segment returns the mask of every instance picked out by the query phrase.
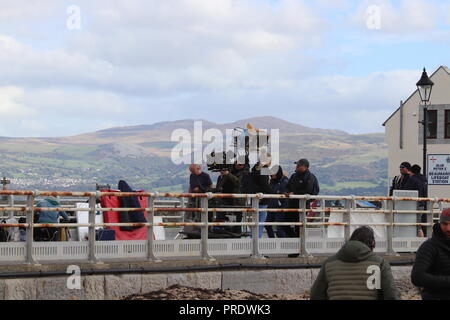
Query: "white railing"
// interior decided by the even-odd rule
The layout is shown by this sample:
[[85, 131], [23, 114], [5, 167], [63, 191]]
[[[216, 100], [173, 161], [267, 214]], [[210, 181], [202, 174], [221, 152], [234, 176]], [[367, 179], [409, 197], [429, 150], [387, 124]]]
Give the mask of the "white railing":
[[[164, 258], [187, 258], [214, 259], [218, 257], [241, 256], [258, 258], [289, 254], [312, 255], [326, 255], [335, 253], [350, 236], [352, 228], [362, 225], [368, 225], [385, 231], [386, 237], [378, 238], [376, 252], [391, 254], [402, 252], [414, 252], [427, 239], [414, 236], [400, 237], [395, 234], [395, 228], [426, 227], [428, 237], [432, 234], [433, 219], [450, 203], [450, 199], [422, 198], [293, 195], [288, 198], [299, 200], [299, 207], [287, 209], [259, 209], [259, 203], [261, 199], [287, 198], [283, 195], [261, 194], [218, 194], [158, 193], [84, 192], [0, 191], [0, 195], [26, 197], [24, 204], [20, 205], [10, 200], [0, 207], [0, 216], [8, 213], [8, 217], [26, 216], [26, 223], [0, 224], [0, 228], [19, 227], [26, 228], [26, 242], [0, 242], [0, 263], [34, 263], [64, 261], [83, 261], [96, 262], [104, 260], [126, 260], [133, 259], [151, 261], [159, 261]], [[138, 208], [96, 208], [96, 200], [103, 196], [133, 196], [148, 197], [148, 221], [144, 223], [95, 223], [95, 216], [97, 211], [142, 211]], [[42, 242], [33, 241], [34, 229], [45, 227], [88, 227], [88, 241]], [[96, 241], [95, 234], [96, 227], [108, 228], [114, 226], [138, 226], [147, 228], [147, 240], [121, 241]], [[84, 224], [74, 223], [38, 224], [33, 222], [34, 213], [40, 211], [89, 211], [89, 222]], [[196, 226], [200, 228], [200, 239], [160, 240], [153, 240], [154, 227], [173, 227]], [[77, 208], [67, 199], [60, 208], [38, 208], [34, 206], [36, 198], [45, 196], [66, 197], [88, 199], [89, 208]], [[298, 238], [258, 238], [259, 226], [295, 226], [299, 227]], [[250, 236], [234, 239], [209, 239], [209, 227], [240, 226], [250, 229]], [[259, 222], [259, 211], [274, 212], [278, 214], [298, 213], [298, 222]], [[249, 206], [238, 208], [210, 208], [207, 201], [214, 198], [247, 199]], [[243, 216], [242, 222], [208, 222], [208, 213], [241, 212]], [[414, 204], [419, 201], [428, 202], [428, 210], [396, 210], [397, 204], [404, 202]], [[414, 215], [426, 214], [428, 220], [424, 223], [412, 222], [396, 222], [395, 217], [404, 214]], [[383, 222], [352, 222], [351, 216], [356, 214], [379, 216], [384, 216]], [[154, 217], [163, 212], [181, 213], [177, 216], [163, 216], [167, 219], [178, 219], [178, 222], [154, 223]], [[382, 206], [375, 209], [357, 208], [357, 202], [361, 200], [381, 202]], [[198, 213], [201, 217], [201, 222], [183, 222], [183, 212]], [[188, 198], [200, 198], [200, 206], [196, 208], [187, 208], [183, 205]], [[327, 200], [339, 200], [344, 202], [344, 207], [326, 207]], [[321, 206], [310, 208], [307, 204], [313, 198]], [[331, 215], [341, 215], [342, 221], [331, 221]], [[338, 236], [330, 236], [332, 227], [336, 229]], [[170, 198], [178, 200], [166, 200]]]

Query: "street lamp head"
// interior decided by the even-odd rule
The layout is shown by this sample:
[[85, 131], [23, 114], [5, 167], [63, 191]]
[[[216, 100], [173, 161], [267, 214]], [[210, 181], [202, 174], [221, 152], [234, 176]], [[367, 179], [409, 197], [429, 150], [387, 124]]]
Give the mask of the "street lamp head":
[[428, 76], [425, 68], [424, 68], [421, 79], [416, 83], [420, 96], [422, 102], [429, 102], [431, 95], [432, 88], [434, 84]]

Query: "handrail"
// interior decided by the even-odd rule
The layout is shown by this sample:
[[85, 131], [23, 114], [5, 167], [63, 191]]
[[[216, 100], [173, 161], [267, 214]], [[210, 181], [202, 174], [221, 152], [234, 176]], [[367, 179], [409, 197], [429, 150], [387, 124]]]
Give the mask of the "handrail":
[[[373, 226], [388, 227], [388, 233], [389, 253], [394, 253], [392, 247], [393, 234], [392, 227], [421, 226], [427, 227], [430, 236], [434, 217], [442, 207], [444, 203], [450, 203], [450, 198], [427, 198], [360, 196], [298, 195], [262, 194], [172, 193], [146, 192], [91, 192], [31, 191], [0, 190], [0, 195], [15, 196], [27, 196], [26, 205], [18, 206], [11, 201], [6, 205], [0, 206], [0, 212], [20, 213], [24, 211], [27, 215], [27, 223], [18, 223], [0, 224], [0, 228], [13, 227], [21, 227], [27, 230], [26, 246], [27, 258], [27, 263], [34, 263], [33, 250], [33, 234], [35, 228], [53, 227], [57, 228], [74, 227], [87, 227], [89, 231], [89, 262], [98, 262], [95, 252], [95, 228], [101, 227], [134, 226], [147, 228], [148, 250], [147, 260], [158, 261], [153, 248], [154, 241], [152, 236], [154, 227], [185, 226], [196, 226], [201, 228], [201, 254], [204, 259], [215, 259], [208, 253], [208, 227], [232, 226], [251, 227], [251, 233], [253, 250], [252, 257], [257, 258], [262, 257], [259, 250], [259, 226], [295, 226], [300, 228], [299, 237], [301, 254], [307, 254], [306, 242], [307, 232], [307, 227], [320, 227], [341, 226], [345, 227], [345, 241], [349, 238], [351, 226], [359, 226], [364, 224], [350, 222], [350, 214], [357, 213], [386, 215], [386, 222], [369, 223]], [[42, 211], [64, 211], [68, 212], [85, 211], [89, 212], [89, 223], [33, 223], [34, 213]], [[95, 223], [95, 213], [108, 211], [117, 212], [135, 212], [144, 210], [148, 212], [149, 222], [141, 223]], [[100, 197], [115, 196], [119, 197], [136, 196], [149, 198], [149, 204], [147, 208], [96, 208], [96, 202]], [[55, 207], [35, 207], [36, 198], [47, 196], [88, 198], [89, 208], [78, 208], [65, 206]], [[153, 218], [157, 212], [189, 212], [201, 214], [201, 222], [154, 222]], [[173, 207], [155, 206], [155, 200], [166, 198], [198, 198], [202, 200], [199, 208]], [[220, 198], [247, 199], [251, 202], [251, 207], [209, 208], [207, 199], [222, 199]], [[207, 221], [208, 214], [222, 212], [247, 214], [252, 218], [251, 222], [244, 221], [238, 222], [217, 222]], [[278, 214], [296, 213], [300, 216], [297, 222], [259, 222], [259, 211], [274, 212]], [[292, 199], [299, 200], [299, 208], [278, 208], [262, 209], [259, 205], [260, 199]], [[427, 210], [395, 210], [393, 204], [402, 201], [428, 202], [438, 205], [438, 209], [431, 207]], [[392, 217], [399, 214], [427, 214], [427, 223], [415, 223], [395, 222]], [[364, 201], [383, 201], [383, 208], [370, 209], [356, 208], [354, 203], [359, 200]], [[325, 200], [345, 200], [345, 208], [324, 207]], [[324, 214], [339, 213], [345, 218], [342, 222], [332, 222]], [[308, 204], [311, 199], [320, 201], [322, 207], [309, 208]], [[321, 217], [312, 217], [306, 216], [313, 213], [321, 213]]]

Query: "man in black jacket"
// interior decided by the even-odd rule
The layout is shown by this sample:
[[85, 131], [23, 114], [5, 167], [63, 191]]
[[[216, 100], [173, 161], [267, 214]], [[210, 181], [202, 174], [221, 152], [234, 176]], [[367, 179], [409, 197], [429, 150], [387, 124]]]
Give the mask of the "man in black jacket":
[[446, 209], [441, 214], [439, 222], [434, 225], [432, 238], [423, 243], [417, 252], [415, 262], [412, 270], [411, 279], [413, 284], [421, 289], [423, 300], [450, 300], [450, 209]]
[[411, 164], [408, 162], [402, 162], [399, 168], [400, 170], [400, 175], [395, 177], [394, 177], [391, 188], [390, 189], [389, 196], [392, 196], [394, 190], [401, 190], [405, 189], [403, 188], [405, 184], [409, 178], [408, 170], [412, 169], [411, 168]]
[[[296, 171], [290, 178], [288, 184], [286, 188], [286, 196], [295, 195], [318, 195], [320, 191], [318, 181], [314, 174], [309, 171], [309, 161], [306, 159], [301, 159], [297, 162], [295, 162], [296, 166]], [[299, 229], [297, 225], [294, 230], [288, 231], [290, 229], [286, 229], [288, 238], [294, 237], [298, 237]], [[299, 200], [293, 199], [289, 199], [289, 208], [299, 208]], [[289, 214], [291, 222], [299, 222], [299, 213], [292, 213], [294, 214]], [[308, 208], [311, 201], [307, 201], [307, 206]]]

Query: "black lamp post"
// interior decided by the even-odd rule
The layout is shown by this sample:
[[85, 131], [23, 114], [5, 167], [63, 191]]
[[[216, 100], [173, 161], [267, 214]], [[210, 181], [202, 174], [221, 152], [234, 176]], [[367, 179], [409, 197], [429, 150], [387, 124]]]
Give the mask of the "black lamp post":
[[427, 74], [425, 67], [424, 69], [421, 78], [416, 84], [420, 95], [421, 100], [424, 104], [424, 112], [423, 121], [418, 122], [423, 124], [423, 173], [428, 181], [427, 168], [427, 147], [428, 125], [427, 104], [430, 100], [432, 89], [434, 83], [430, 79]]

